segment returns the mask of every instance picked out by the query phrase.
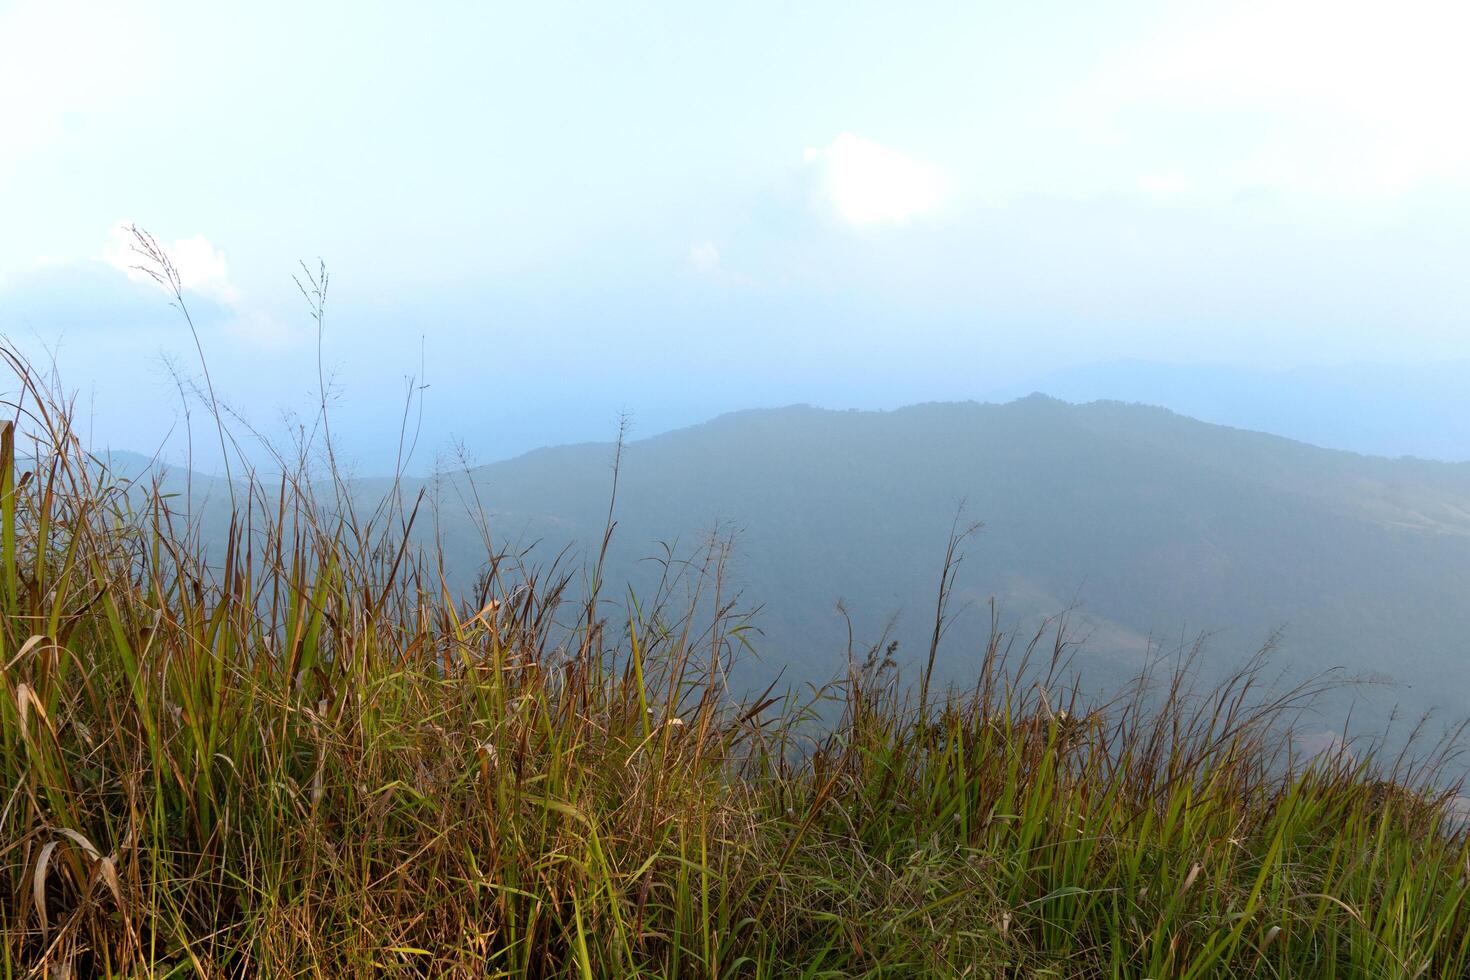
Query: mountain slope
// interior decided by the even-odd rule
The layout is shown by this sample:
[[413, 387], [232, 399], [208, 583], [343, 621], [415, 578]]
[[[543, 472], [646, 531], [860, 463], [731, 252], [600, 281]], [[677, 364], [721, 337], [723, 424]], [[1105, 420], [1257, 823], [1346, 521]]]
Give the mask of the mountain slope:
[[1120, 397], [1166, 406], [1194, 418], [1284, 434], [1314, 444], [1396, 457], [1403, 455], [1450, 460], [1470, 460], [1470, 391], [1465, 384], [1470, 361], [1444, 360], [1423, 364], [1371, 363], [1269, 370], [1220, 365], [1163, 363], [1134, 360], [1079, 365], [1047, 373], [1009, 391], [999, 391], [1002, 400], [1036, 389], [1075, 403]]

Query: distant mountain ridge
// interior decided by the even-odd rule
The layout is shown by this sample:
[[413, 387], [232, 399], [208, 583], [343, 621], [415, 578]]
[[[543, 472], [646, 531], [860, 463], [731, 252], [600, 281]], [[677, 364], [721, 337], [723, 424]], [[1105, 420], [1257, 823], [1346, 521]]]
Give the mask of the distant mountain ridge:
[[1192, 418], [1286, 435], [1313, 444], [1393, 457], [1408, 456], [1439, 460], [1470, 461], [1470, 360], [1446, 360], [1428, 364], [1373, 363], [1307, 366], [1276, 370], [1217, 364], [1183, 364], [1125, 360], [1072, 366], [1037, 376], [1010, 390], [999, 389], [992, 395], [1004, 401], [1034, 389], [1077, 403], [1117, 398], [1167, 407]]

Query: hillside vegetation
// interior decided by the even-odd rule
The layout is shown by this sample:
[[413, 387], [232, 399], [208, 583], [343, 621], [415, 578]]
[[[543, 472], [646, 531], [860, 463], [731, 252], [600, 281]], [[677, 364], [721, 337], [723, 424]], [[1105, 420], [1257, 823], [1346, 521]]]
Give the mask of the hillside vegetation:
[[[595, 548], [579, 593], [553, 572], [513, 574], [485, 550], [472, 586], [450, 585], [443, 554], [412, 533], [428, 509], [401, 484], [367, 506], [361, 489], [304, 479], [236, 480], [229, 532], [211, 547], [179, 497], [121, 479], [84, 455], [62, 409], [18, 363], [0, 473], [0, 976], [97, 977], [1470, 977], [1470, 842], [1449, 816], [1438, 756], [1418, 767], [1364, 750], [1306, 762], [1289, 754], [1288, 727], [1316, 690], [1263, 684], [1264, 660], [1251, 661], [1231, 679], [1193, 688], [1189, 663], [1154, 665], [1105, 701], [1076, 695], [1069, 646], [1053, 633], [982, 636], [963, 678], [939, 679], [932, 645], [899, 666], [887, 646], [852, 647], [829, 685], [741, 697], [725, 688], [725, 665], [763, 642], [722, 598], [719, 557], [627, 598]], [[930, 629], [941, 633], [964, 529], [934, 551], [931, 580], [942, 582]], [[891, 485], [863, 489], [882, 515]], [[1053, 506], [1087, 495], [1058, 481]], [[824, 560], [848, 561], [838, 542]]]

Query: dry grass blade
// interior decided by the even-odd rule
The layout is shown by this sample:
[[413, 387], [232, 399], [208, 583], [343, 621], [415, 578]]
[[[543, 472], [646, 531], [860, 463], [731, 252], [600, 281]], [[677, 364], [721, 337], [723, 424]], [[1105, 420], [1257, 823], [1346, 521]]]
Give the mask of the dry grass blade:
[[40, 928], [43, 943], [47, 940], [49, 929], [46, 898], [46, 878], [51, 858], [59, 842], [54, 840], [46, 843], [39, 852], [32, 878], [32, 897]]

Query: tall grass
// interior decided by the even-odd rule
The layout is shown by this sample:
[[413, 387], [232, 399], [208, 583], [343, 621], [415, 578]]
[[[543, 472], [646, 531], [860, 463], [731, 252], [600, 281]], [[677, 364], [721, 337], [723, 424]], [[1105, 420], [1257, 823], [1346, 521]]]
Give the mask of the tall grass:
[[129, 483], [85, 455], [58, 400], [12, 357], [15, 414], [0, 448], [0, 977], [925, 977], [1470, 977], [1470, 845], [1433, 786], [1436, 770], [1342, 755], [1309, 763], [1290, 756], [1282, 731], [1312, 691], [1271, 692], [1255, 662], [1223, 686], [1191, 687], [1187, 666], [1144, 678], [1109, 702], [1085, 704], [1063, 682], [1066, 652], [1060, 641], [993, 634], [969, 689], [916, 692], [879, 647], [811, 701], [770, 693], [741, 702], [723, 690], [718, 659], [730, 656], [742, 629], [719, 600], [562, 610], [563, 581], [526, 575], [511, 589], [490, 555], [476, 595], [452, 595], [434, 549], [414, 546], [415, 502], [395, 499], [366, 514], [319, 500], [303, 476], [237, 479], [229, 533], [215, 549], [161, 484]]

